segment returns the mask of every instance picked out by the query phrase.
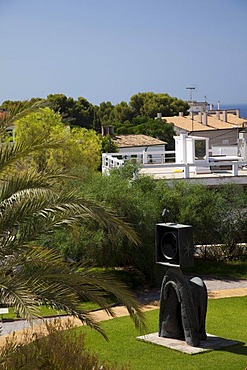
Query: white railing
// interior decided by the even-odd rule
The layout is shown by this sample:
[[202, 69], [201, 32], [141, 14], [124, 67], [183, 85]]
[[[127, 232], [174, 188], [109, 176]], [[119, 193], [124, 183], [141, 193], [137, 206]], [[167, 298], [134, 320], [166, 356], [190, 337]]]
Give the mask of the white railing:
[[113, 158], [117, 158], [118, 160], [122, 160], [124, 161], [132, 159], [136, 159], [139, 163], [145, 164], [150, 163], [165, 163], [169, 161], [175, 162], [175, 151], [145, 151], [145, 150], [141, 152], [133, 152], [133, 151], [118, 153], [103, 153], [102, 156], [102, 162], [103, 162], [109, 159], [112, 160]]
[[109, 174], [109, 171], [113, 168], [118, 168], [124, 165], [124, 160], [120, 159], [119, 159], [111, 154], [103, 153], [102, 156], [102, 173]]
[[[220, 157], [220, 161], [215, 160], [210, 162], [204, 161], [196, 161], [193, 163], [167, 163], [167, 154], [174, 154], [174, 151], [158, 152], [145, 152], [141, 153], [125, 152], [127, 153], [106, 153], [102, 154], [102, 173], [109, 174], [109, 171], [113, 168], [118, 168], [123, 166], [124, 162], [130, 159], [135, 159], [142, 164], [144, 169], [160, 169], [161, 171], [167, 169], [181, 169], [181, 172], [183, 172], [183, 178], [190, 178], [190, 173], [197, 173], [202, 172], [197, 170], [205, 167], [209, 172], [214, 173], [219, 173], [225, 169], [226, 167], [230, 168], [232, 176], [239, 176], [239, 168], [247, 166], [247, 161], [242, 161], [240, 157], [239, 160], [224, 161]], [[217, 167], [217, 170], [213, 169]]]
[[[208, 162], [203, 163], [201, 162], [197, 164], [196, 162], [194, 163], [167, 163], [160, 165], [150, 165], [152, 164], [145, 165], [145, 169], [151, 168], [170, 169], [181, 169], [183, 173], [183, 178], [187, 179], [190, 178], [190, 174], [193, 173], [198, 173], [197, 170], [198, 167], [202, 167], [209, 168], [217, 166], [218, 168], [222, 167], [222, 168], [226, 167], [226, 166], [231, 168], [231, 172], [232, 176], [238, 176], [239, 174], [239, 168], [243, 167], [247, 165], [247, 162], [239, 161], [222, 161], [220, 162], [212, 162], [208, 163]], [[211, 173], [222, 173], [220, 169], [216, 171], [210, 169]]]

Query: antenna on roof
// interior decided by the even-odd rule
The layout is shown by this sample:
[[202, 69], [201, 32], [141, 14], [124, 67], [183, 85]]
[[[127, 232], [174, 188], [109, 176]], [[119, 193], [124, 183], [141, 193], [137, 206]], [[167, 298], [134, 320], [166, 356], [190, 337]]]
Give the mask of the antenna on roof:
[[186, 89], [190, 90], [190, 103], [191, 119], [191, 128], [192, 132], [194, 131], [193, 122], [194, 118], [193, 117], [193, 102], [192, 95], [192, 91], [196, 89], [195, 88], [194, 86], [189, 86], [191, 87], [186, 87]]
[[196, 89], [195, 88], [194, 86], [189, 86], [191, 87], [186, 87], [186, 89], [190, 90], [190, 100], [192, 103], [192, 91]]

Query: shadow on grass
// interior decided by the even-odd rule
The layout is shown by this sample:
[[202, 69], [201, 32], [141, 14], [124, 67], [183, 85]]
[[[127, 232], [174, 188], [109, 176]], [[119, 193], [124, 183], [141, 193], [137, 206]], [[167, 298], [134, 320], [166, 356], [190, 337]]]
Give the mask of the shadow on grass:
[[247, 356], [247, 347], [244, 342], [240, 342], [239, 344], [233, 346], [227, 347], [220, 349], [220, 351], [222, 351], [232, 353], [234, 354]]

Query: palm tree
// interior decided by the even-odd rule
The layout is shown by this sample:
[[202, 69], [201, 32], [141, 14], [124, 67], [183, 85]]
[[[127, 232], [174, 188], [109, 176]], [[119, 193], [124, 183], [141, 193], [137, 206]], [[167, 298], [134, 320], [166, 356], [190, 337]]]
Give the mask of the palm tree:
[[[64, 193], [60, 182], [69, 178], [68, 174], [58, 173], [48, 173], [44, 171], [40, 174], [29, 169], [21, 169], [21, 160], [28, 157], [34, 152], [56, 147], [59, 143], [48, 141], [44, 142], [37, 139], [32, 145], [25, 143], [3, 143], [0, 148], [0, 304], [15, 307], [22, 316], [30, 320], [39, 315], [39, 305], [44, 304], [66, 312], [78, 318], [83, 322], [105, 335], [101, 328], [83, 308], [81, 302], [86, 299], [96, 303], [110, 314], [115, 315], [109, 306], [108, 293], [112, 294], [127, 307], [128, 311], [136, 326], [140, 329], [145, 328], [145, 321], [141, 308], [133, 296], [124, 285], [114, 280], [106, 274], [100, 274], [91, 269], [72, 262], [68, 263], [54, 249], [40, 247], [38, 242], [40, 234], [51, 233], [56, 229], [62, 227], [73, 229], [82, 223], [92, 220], [101, 224], [107, 229], [110, 237], [123, 233], [136, 244], [140, 243], [138, 237], [129, 225], [119, 218], [115, 216], [113, 212], [98, 204], [89, 200], [80, 198], [74, 191]], [[14, 121], [13, 116], [9, 115], [10, 121]], [[6, 118], [3, 125], [8, 126]]]

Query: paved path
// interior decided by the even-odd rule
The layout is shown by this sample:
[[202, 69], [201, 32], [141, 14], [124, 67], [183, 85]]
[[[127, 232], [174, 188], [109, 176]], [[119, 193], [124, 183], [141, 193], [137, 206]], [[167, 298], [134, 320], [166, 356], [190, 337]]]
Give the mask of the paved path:
[[[237, 296], [243, 296], [247, 295], [247, 280], [234, 279], [224, 278], [215, 278], [200, 276], [203, 280], [206, 285], [209, 299], [214, 298], [219, 298]], [[150, 302], [159, 301], [160, 295], [160, 290], [156, 289], [148, 290], [143, 292], [139, 295], [138, 300], [143, 304], [150, 304]]]
[[[241, 296], [247, 296], [247, 280], [227, 279], [217, 279], [205, 277], [203, 279], [207, 287], [208, 291], [208, 295], [209, 299], [232, 297]], [[20, 337], [24, 329], [30, 328], [30, 324], [25, 320], [18, 320], [13, 322], [4, 322], [2, 325], [3, 329], [0, 338], [0, 346], [2, 346], [9, 334], [15, 331]], [[144, 311], [155, 309], [157, 309], [159, 305], [159, 295], [160, 291], [158, 289], [150, 291], [150, 290], [142, 292], [142, 293], [138, 298], [143, 307]], [[92, 313], [93, 318], [97, 321], [100, 321], [112, 319], [113, 317], [109, 316], [105, 311], [101, 310]], [[113, 309], [116, 317], [120, 317], [128, 315], [127, 309], [122, 306], [118, 306]], [[33, 330], [37, 330], [37, 326], [39, 327], [43, 325], [41, 320], [35, 320]], [[74, 325], [78, 326], [82, 325], [80, 321], [72, 318]], [[68, 319], [68, 315], [62, 319], [64, 320]]]

